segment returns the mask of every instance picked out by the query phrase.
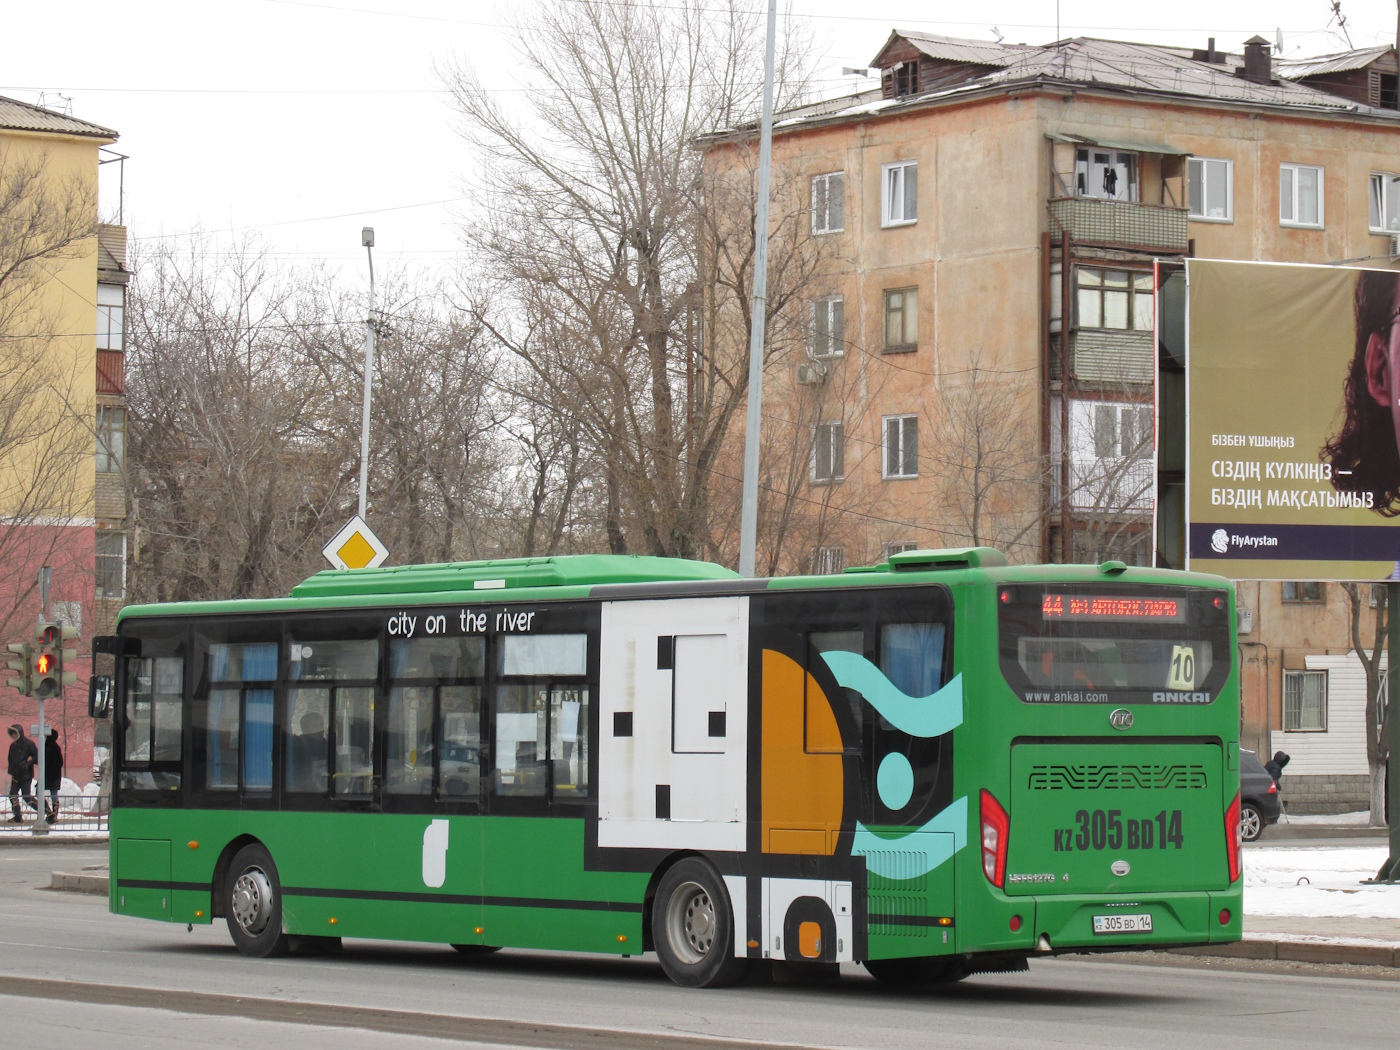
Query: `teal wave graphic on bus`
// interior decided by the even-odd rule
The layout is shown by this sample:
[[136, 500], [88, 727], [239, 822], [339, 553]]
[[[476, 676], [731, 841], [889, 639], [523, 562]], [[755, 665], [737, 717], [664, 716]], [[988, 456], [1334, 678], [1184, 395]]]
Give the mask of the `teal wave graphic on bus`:
[[[953, 802], [918, 829], [896, 838], [886, 838], [876, 834], [857, 821], [851, 851], [866, 858], [867, 871], [885, 878], [905, 880], [927, 874], [950, 859], [966, 845], [968, 801], [964, 795]], [[942, 832], [931, 835], [919, 833]]]
[[897, 729], [912, 736], [924, 738], [939, 736], [957, 727], [963, 720], [963, 695], [961, 673], [931, 695], [911, 698], [891, 682], [880, 669], [860, 654], [838, 650], [820, 653], [839, 684], [860, 693], [882, 717]]

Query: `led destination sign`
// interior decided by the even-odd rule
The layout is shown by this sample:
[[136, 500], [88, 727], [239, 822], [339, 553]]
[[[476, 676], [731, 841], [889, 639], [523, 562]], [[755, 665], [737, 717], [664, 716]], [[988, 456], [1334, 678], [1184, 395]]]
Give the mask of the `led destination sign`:
[[1185, 606], [1182, 600], [1174, 598], [1078, 595], [1058, 594], [1045, 594], [1042, 603], [1043, 618], [1047, 620], [1121, 622], [1152, 622], [1175, 623], [1185, 622]]

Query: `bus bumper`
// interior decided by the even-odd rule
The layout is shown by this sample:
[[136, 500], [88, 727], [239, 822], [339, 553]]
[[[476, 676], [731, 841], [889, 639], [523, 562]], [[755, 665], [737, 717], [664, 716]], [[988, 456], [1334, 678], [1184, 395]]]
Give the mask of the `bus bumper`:
[[[1071, 895], [1037, 896], [1035, 910], [1037, 944], [1045, 936], [1052, 950], [1078, 949], [1108, 951], [1236, 941], [1242, 937], [1242, 885], [1237, 884], [1224, 891], [1139, 894], [1129, 898], [1106, 895]], [[1145, 915], [1152, 916], [1152, 932], [1094, 933], [1094, 916]]]

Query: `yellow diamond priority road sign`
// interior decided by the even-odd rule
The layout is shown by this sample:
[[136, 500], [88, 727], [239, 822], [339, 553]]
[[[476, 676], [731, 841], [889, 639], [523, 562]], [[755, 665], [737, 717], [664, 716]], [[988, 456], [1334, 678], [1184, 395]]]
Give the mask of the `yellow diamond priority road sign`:
[[370, 528], [359, 516], [355, 515], [330, 541], [323, 549], [323, 554], [334, 568], [370, 568], [380, 566], [388, 557], [388, 550]]

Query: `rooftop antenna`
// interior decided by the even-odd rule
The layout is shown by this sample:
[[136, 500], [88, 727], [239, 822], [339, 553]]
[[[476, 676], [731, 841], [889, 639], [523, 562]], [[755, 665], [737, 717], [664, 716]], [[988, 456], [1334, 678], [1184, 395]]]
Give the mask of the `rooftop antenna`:
[[998, 44], [1002, 44], [1004, 37], [1003, 35], [997, 26], [993, 26], [990, 31], [995, 37]]
[[1276, 28], [1275, 52], [1281, 55], [1284, 51], [1284, 42], [1281, 27]]
[[1348, 49], [1353, 49], [1354, 46], [1351, 41], [1347, 27], [1347, 19], [1341, 8], [1341, 0], [1332, 0], [1332, 5], [1333, 17], [1328, 22], [1329, 27], [1334, 20], [1336, 22], [1346, 41]]

